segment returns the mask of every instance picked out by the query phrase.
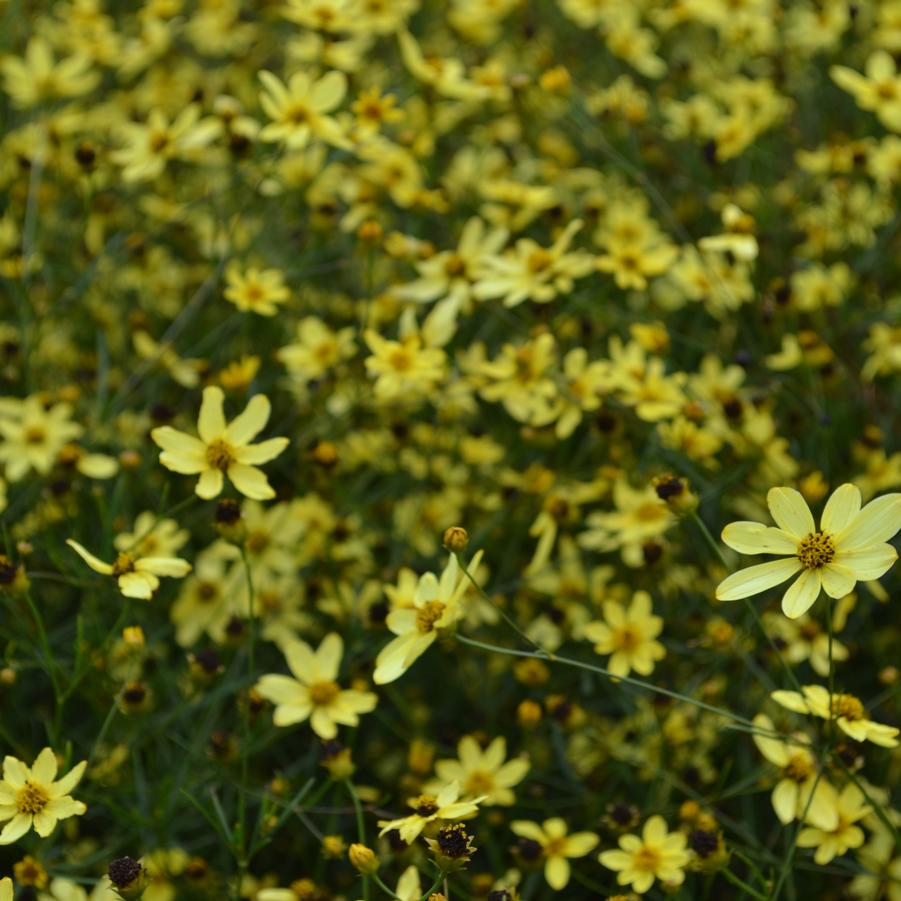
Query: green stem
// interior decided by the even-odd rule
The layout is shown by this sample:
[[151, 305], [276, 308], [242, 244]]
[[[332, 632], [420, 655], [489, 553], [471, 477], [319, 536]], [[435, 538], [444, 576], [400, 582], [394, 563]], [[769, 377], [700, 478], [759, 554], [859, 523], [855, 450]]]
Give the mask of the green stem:
[[[359, 796], [354, 786], [350, 780], [345, 780], [345, 785], [352, 800], [354, 808], [358, 836], [358, 840], [362, 845], [366, 846], [366, 832], [363, 811]], [[370, 897], [370, 884], [368, 874], [362, 874], [362, 888], [365, 901], [369, 901]]]
[[[748, 597], [742, 599], [746, 608], [750, 613], [760, 631], [764, 636], [786, 673], [793, 688], [797, 691], [801, 690], [800, 684], [791, 667], [782, 655], [773, 638], [767, 630], [757, 609]], [[691, 511], [689, 516], [701, 532], [707, 544], [711, 548], [721, 564], [728, 570], [730, 567], [720, 547], [701, 518], [696, 511]]]
[[726, 880], [742, 890], [744, 894], [749, 895], [759, 901], [768, 901], [767, 896], [758, 891], [738, 877], [727, 868], [720, 871], [720, 872]]
[[62, 710], [62, 692], [56, 669], [56, 664], [51, 649], [42, 616], [29, 591], [25, 591], [25, 597], [37, 630], [42, 655], [45, 659], [45, 668], [51, 681], [55, 705], [55, 712], [50, 736], [51, 744], [56, 746], [59, 735], [59, 729]]

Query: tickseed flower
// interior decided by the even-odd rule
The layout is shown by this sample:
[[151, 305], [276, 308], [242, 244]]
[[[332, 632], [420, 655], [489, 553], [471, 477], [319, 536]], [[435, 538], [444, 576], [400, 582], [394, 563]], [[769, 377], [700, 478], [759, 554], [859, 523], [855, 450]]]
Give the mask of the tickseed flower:
[[408, 806], [415, 812], [409, 816], [388, 821], [379, 821], [381, 836], [392, 830], [397, 829], [402, 840], [409, 845], [419, 836], [427, 824], [439, 820], [453, 820], [468, 817], [476, 812], [479, 804], [484, 798], [479, 797], [471, 800], [459, 801], [460, 789], [459, 783], [452, 782], [442, 788], [436, 795], [424, 794], [408, 799]]
[[[395, 636], [379, 653], [373, 678], [376, 684], [386, 684], [399, 678], [436, 640], [440, 631], [452, 627], [463, 614], [460, 600], [470, 582], [460, 570], [456, 556], [452, 555], [440, 578], [430, 572], [420, 577], [413, 599], [413, 607], [393, 610], [386, 619], [387, 626]], [[483, 554], [480, 550], [468, 564], [469, 571], [476, 572]]]
[[226, 287], [223, 293], [224, 297], [242, 311], [251, 312], [267, 316], [274, 316], [278, 311], [278, 304], [284, 304], [290, 297], [290, 291], [284, 282], [283, 274], [278, 269], [269, 269], [261, 270], [252, 266], [243, 271], [234, 263], [229, 265], [225, 273]]
[[360, 714], [372, 711], [377, 704], [377, 696], [370, 692], [342, 689], [336, 681], [343, 654], [343, 641], [337, 633], [331, 633], [325, 637], [316, 651], [303, 641], [296, 640], [284, 643], [285, 658], [294, 677], [275, 674], [264, 675], [256, 686], [259, 694], [276, 705], [273, 721], [276, 726], [289, 726], [310, 719], [312, 730], [326, 741], [337, 736], [337, 725], [357, 726]]
[[819, 596], [821, 588], [833, 599], [848, 595], [857, 582], [879, 579], [897, 559], [897, 552], [887, 543], [901, 527], [901, 493], [888, 494], [874, 500], [861, 509], [861, 492], [852, 484], [842, 484], [826, 503], [817, 531], [811, 512], [801, 494], [793, 489], [783, 487], [770, 489], [767, 496], [768, 507], [778, 527], [743, 521], [728, 524], [723, 531], [722, 539], [732, 549], [745, 554], [779, 554], [782, 559], [753, 566], [730, 575], [717, 587], [716, 598], [722, 601], [735, 600], [759, 593], [782, 583], [796, 573], [801, 573], [782, 597], [782, 610], [790, 618], [797, 618], [807, 611]]
[[259, 394], [252, 397], [244, 411], [230, 423], [226, 423], [223, 408], [224, 395], [220, 387], [210, 386], [204, 389], [198, 423], [199, 439], [168, 426], [155, 428], [150, 435], [162, 450], [160, 461], [167, 469], [184, 474], [201, 474], [195, 490], [202, 499], [212, 499], [223, 491], [223, 473], [243, 495], [256, 500], [272, 499], [275, 494], [263, 472], [255, 465], [267, 462], [279, 456], [290, 441], [283, 437], [269, 439], [258, 444], [249, 443], [266, 426], [270, 413], [270, 402], [266, 396]]
[[561, 818], [556, 817], [545, 820], [541, 825], [532, 821], [518, 820], [511, 823], [511, 830], [518, 836], [538, 843], [541, 847], [545, 862], [544, 874], [547, 882], [556, 891], [562, 890], [569, 882], [571, 869], [569, 859], [582, 857], [590, 853], [599, 842], [599, 837], [594, 833], [585, 831], [567, 834], [567, 823]]
[[473, 837], [466, 829], [464, 823], [454, 823], [440, 828], [435, 839], [427, 838], [426, 842], [434, 856], [436, 865], [444, 872], [451, 872], [462, 869], [476, 850], [473, 844]]
[[338, 121], [328, 115], [340, 105], [346, 93], [347, 79], [343, 72], [331, 71], [316, 81], [306, 72], [297, 72], [289, 78], [287, 85], [271, 72], [263, 71], [258, 74], [265, 90], [260, 95], [261, 105], [272, 122], [264, 127], [259, 136], [265, 141], [282, 141], [291, 149], [302, 149], [314, 138], [339, 147], [349, 147], [350, 143], [344, 136]]
[[874, 722], [870, 720], [860, 700], [851, 694], [833, 694], [830, 701], [830, 694], [827, 688], [817, 685], [801, 686], [801, 692], [782, 690], [774, 691], [770, 696], [780, 705], [794, 712], [813, 715], [827, 720], [834, 719], [838, 726], [855, 741], [862, 742], [868, 740], [880, 746], [890, 748], [898, 746], [898, 728]]
[[513, 787], [522, 781], [529, 769], [528, 759], [523, 757], [506, 760], [506, 738], [498, 735], [483, 751], [473, 736], [464, 736], [458, 743], [458, 760], [438, 760], [435, 765], [435, 770], [441, 785], [454, 781], [459, 782], [466, 796], [482, 796], [485, 805], [496, 805], [511, 806], [515, 801]]
[[[794, 742], [789, 742], [755, 732], [753, 739], [760, 753], [780, 770], [780, 778], [771, 795], [771, 804], [781, 823], [786, 824], [802, 817], [805, 811], [815, 814], [819, 821], [828, 823], [833, 812], [826, 786], [827, 782], [818, 772], [816, 758], [808, 747], [809, 739], [802, 733], [793, 734]], [[770, 718], [760, 713], [753, 720], [754, 726], [773, 732], [774, 726]]]
[[19, 839], [33, 827], [40, 837], [46, 837], [52, 833], [58, 821], [77, 815], [82, 815], [87, 809], [85, 804], [72, 798], [69, 794], [79, 783], [87, 765], [86, 761], [76, 764], [63, 779], [54, 782], [58, 767], [56, 756], [50, 748], [46, 746], [39, 754], [30, 768], [15, 757], [5, 756], [3, 764], [3, 778], [0, 782], [0, 821], [8, 821], [0, 834], [0, 845], [11, 844]]
[[115, 576], [120, 592], [127, 597], [149, 600], [159, 585], [159, 576], [177, 578], [184, 577], [191, 569], [191, 565], [181, 558], [157, 557], [142, 557], [133, 552], [120, 551], [113, 563], [106, 563], [95, 556], [74, 540], [67, 539], [66, 543], [85, 561], [92, 570], [101, 574]]
[[828, 799], [829, 813], [823, 817], [820, 812], [809, 811], [806, 820], [811, 825], [801, 830], [797, 838], [797, 847], [808, 848], [815, 848], [814, 861], [821, 866], [827, 864], [836, 857], [844, 854], [850, 849], [860, 847], [864, 842], [865, 836], [863, 830], [855, 823], [871, 812], [871, 808], [867, 805], [862, 791], [854, 783], [848, 783], [839, 794], [830, 784], [827, 788], [826, 795]]
[[686, 836], [680, 832], [669, 833], [664, 818], [656, 815], [649, 818], [643, 829], [641, 838], [631, 834], [619, 838], [619, 850], [604, 851], [599, 856], [599, 862], [607, 868], [618, 872], [617, 881], [618, 885], [629, 885], [640, 894], [647, 892], [656, 880], [672, 885], [680, 885], [684, 880], [684, 869], [690, 861], [690, 856], [686, 848]]
[[595, 643], [595, 651], [599, 654], [611, 654], [607, 667], [612, 674], [625, 677], [633, 670], [642, 675], [648, 675], [654, 670], [654, 663], [665, 656], [665, 650], [662, 644], [655, 640], [662, 630], [663, 618], [652, 614], [651, 597], [646, 591], [636, 591], [628, 608], [616, 601], [606, 601], [603, 605], [604, 622], [592, 622], [584, 627], [584, 636]]

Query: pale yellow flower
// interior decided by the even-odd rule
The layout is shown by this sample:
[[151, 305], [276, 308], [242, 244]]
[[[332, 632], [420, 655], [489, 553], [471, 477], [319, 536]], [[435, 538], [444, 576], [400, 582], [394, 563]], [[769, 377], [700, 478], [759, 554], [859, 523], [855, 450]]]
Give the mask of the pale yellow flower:
[[80, 781], [87, 765], [85, 760], [73, 767], [61, 780], [56, 780], [58, 765], [56, 755], [49, 747], [44, 747], [30, 768], [15, 757], [6, 756], [3, 762], [3, 778], [0, 782], [0, 821], [8, 821], [0, 834], [0, 845], [10, 844], [17, 841], [33, 827], [40, 837], [51, 835], [59, 820], [86, 813], [86, 804], [73, 799], [70, 794]]
[[826, 503], [818, 531], [803, 495], [791, 488], [772, 488], [767, 495], [769, 510], [778, 527], [743, 521], [728, 524], [723, 531], [722, 539], [732, 549], [745, 554], [778, 554], [783, 558], [754, 566], [729, 575], [716, 589], [716, 598], [722, 601], [735, 600], [759, 593], [782, 583], [800, 571], [799, 576], [783, 595], [782, 611], [791, 618], [799, 617], [811, 607], [823, 589], [831, 598], [841, 598], [851, 592], [857, 581], [874, 580], [885, 574], [897, 558], [897, 552], [887, 543], [901, 527], [901, 493], [888, 494], [874, 500], [861, 509], [861, 493], [855, 486], [847, 483], [837, 488]]
[[336, 681], [343, 654], [343, 641], [337, 633], [331, 633], [325, 637], [316, 651], [301, 640], [287, 641], [283, 645], [286, 661], [294, 677], [275, 674], [264, 675], [257, 684], [257, 689], [262, 696], [276, 705], [273, 721], [276, 726], [289, 726], [309, 719], [313, 731], [321, 738], [328, 740], [337, 736], [337, 725], [357, 726], [360, 714], [371, 712], [377, 704], [377, 696], [371, 692], [342, 689]]
[[270, 414], [270, 403], [266, 395], [255, 395], [242, 413], [229, 424], [225, 419], [223, 408], [224, 394], [218, 386], [208, 386], [204, 391], [198, 422], [199, 439], [168, 426], [155, 428], [150, 435], [163, 450], [159, 461], [168, 469], [185, 474], [201, 474], [195, 490], [202, 499], [210, 499], [219, 495], [223, 487], [223, 475], [227, 475], [239, 492], [252, 499], [266, 500], [276, 495], [263, 472], [254, 465], [267, 462], [278, 456], [288, 446], [289, 440], [283, 437], [273, 438], [254, 445], [249, 443], [265, 426]]
[[569, 882], [571, 871], [569, 859], [582, 857], [590, 853], [598, 845], [599, 837], [594, 833], [585, 831], [567, 834], [567, 824], [562, 818], [554, 817], [543, 821], [540, 825], [532, 821], [516, 820], [511, 823], [511, 830], [518, 836], [538, 843], [541, 847], [545, 862], [544, 873], [546, 881], [556, 891], [561, 891]]
[[675, 887], [684, 881], [684, 869], [691, 858], [686, 849], [686, 836], [680, 832], [669, 833], [664, 818], [655, 814], [645, 823], [641, 837], [631, 834], [622, 836], [619, 840], [619, 849], [604, 851], [599, 856], [599, 862], [609, 869], [617, 871], [617, 884], [630, 886], [641, 895], [647, 892], [656, 880]]
[[588, 623], [584, 629], [584, 637], [595, 643], [595, 651], [599, 654], [611, 654], [606, 668], [616, 676], [626, 676], [633, 670], [641, 675], [648, 675], [653, 671], [655, 662], [665, 657], [665, 650], [662, 644], [655, 640], [662, 630], [663, 618], [652, 614], [651, 597], [646, 591], [636, 591], [628, 607], [614, 600], [603, 602], [604, 621]]
[[427, 824], [439, 820], [456, 820], [470, 816], [478, 810], [478, 804], [484, 799], [480, 797], [464, 801], [458, 800], [460, 793], [459, 783], [453, 782], [441, 788], [437, 795], [423, 794], [408, 800], [408, 805], [415, 812], [407, 817], [378, 822], [381, 836], [392, 830], [397, 829], [402, 840], [410, 845], [419, 836]]
[[[498, 736], [483, 750], [473, 736], [463, 736], [458, 745], [458, 760], [440, 760], [436, 762], [435, 769], [440, 785], [457, 782], [461, 785], [465, 797], [482, 796], [485, 805], [498, 805], [509, 806], [515, 803], [513, 787], [522, 781], [529, 769], [528, 757], [520, 757], [506, 760], [506, 738]], [[437, 789], [435, 785], [428, 785], [428, 789]]]

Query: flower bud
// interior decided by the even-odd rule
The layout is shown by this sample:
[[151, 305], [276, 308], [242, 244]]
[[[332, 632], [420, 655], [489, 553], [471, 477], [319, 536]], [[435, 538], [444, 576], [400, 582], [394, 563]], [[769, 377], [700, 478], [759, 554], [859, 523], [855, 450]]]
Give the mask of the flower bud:
[[461, 527], [455, 526], [449, 528], [444, 532], [443, 539], [444, 547], [453, 554], [459, 554], [465, 551], [468, 545], [469, 539], [467, 531]]
[[365, 845], [358, 843], [352, 843], [348, 852], [348, 857], [351, 863], [357, 871], [364, 875], [372, 875], [379, 869], [379, 860], [373, 851]]

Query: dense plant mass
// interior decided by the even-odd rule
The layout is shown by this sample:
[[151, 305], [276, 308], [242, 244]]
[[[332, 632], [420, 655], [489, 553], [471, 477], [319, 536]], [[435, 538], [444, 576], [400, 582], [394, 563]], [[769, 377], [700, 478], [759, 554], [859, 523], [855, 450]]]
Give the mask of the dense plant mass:
[[896, 534], [901, 530], [901, 236], [901, 0], [0, 0], [0, 746], [0, 900], [490, 901], [653, 898], [901, 901], [901, 628]]

